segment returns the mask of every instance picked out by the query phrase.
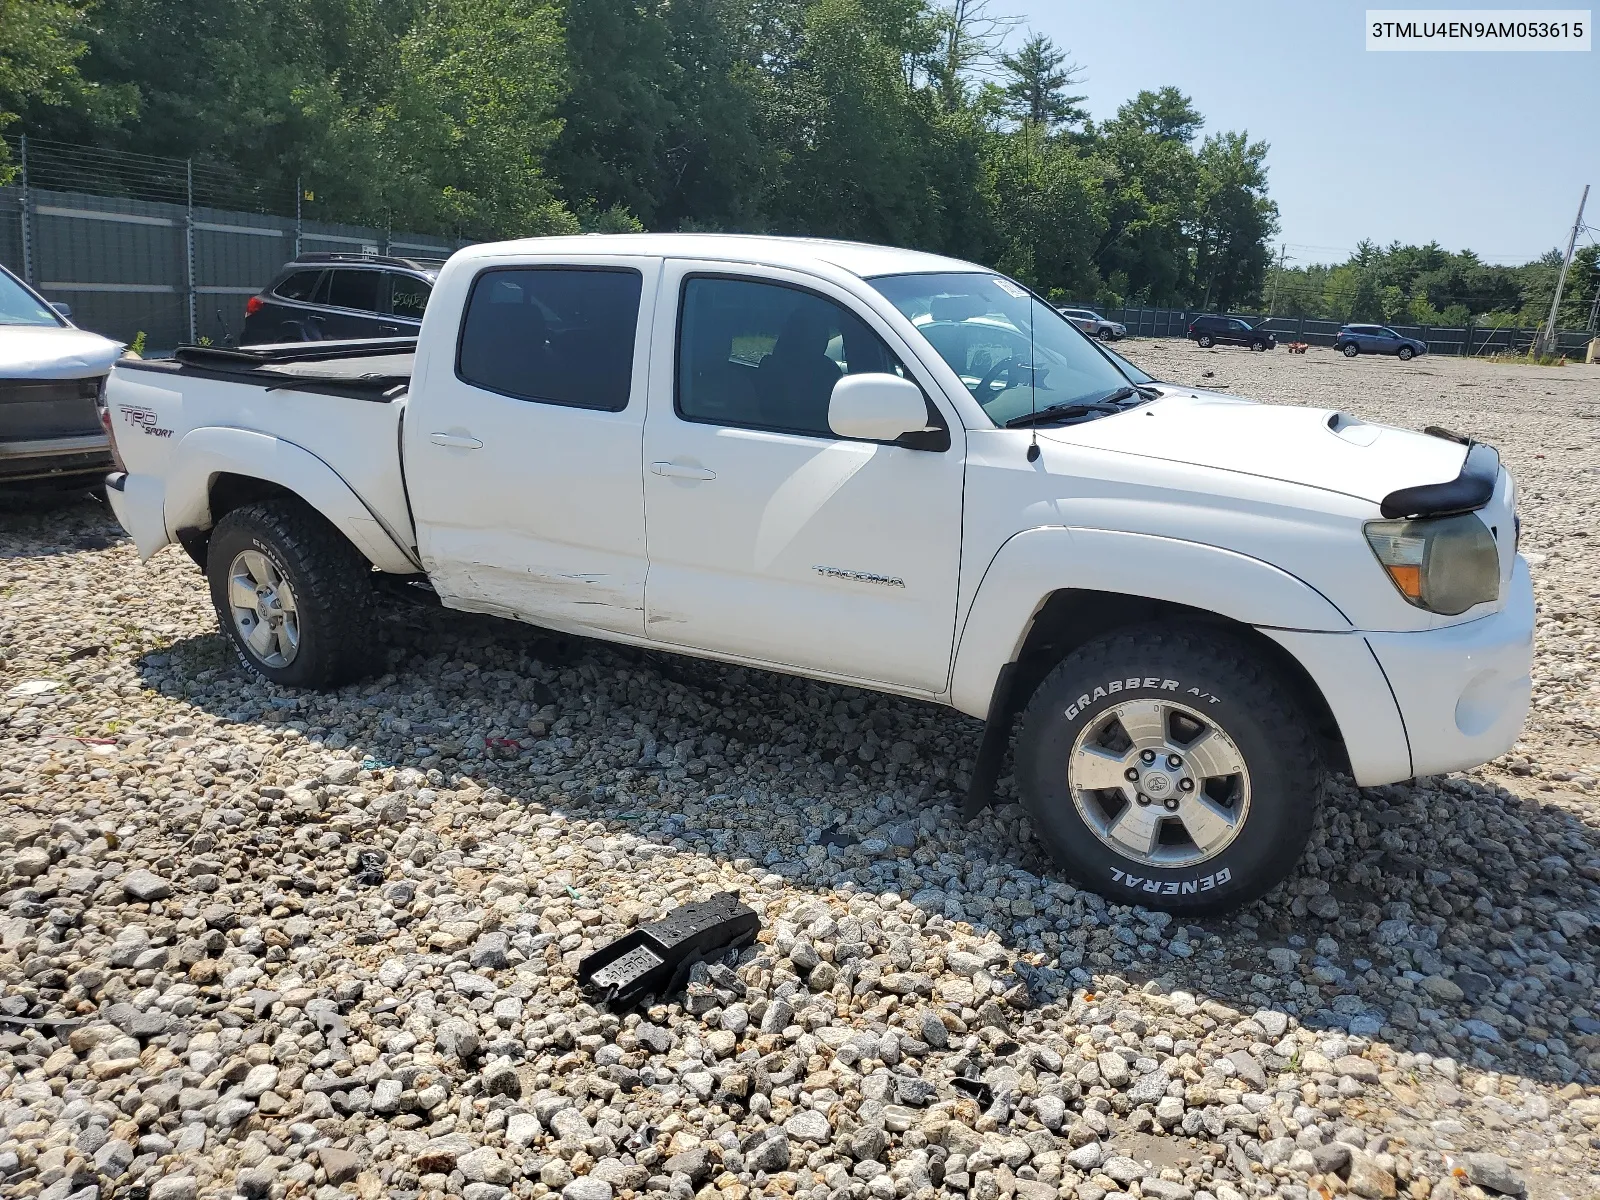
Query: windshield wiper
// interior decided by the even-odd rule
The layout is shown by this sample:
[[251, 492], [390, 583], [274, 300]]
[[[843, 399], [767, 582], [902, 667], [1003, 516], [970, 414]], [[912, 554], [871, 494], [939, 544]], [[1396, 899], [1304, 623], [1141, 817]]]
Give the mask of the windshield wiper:
[[1125, 410], [1120, 403], [1138, 396], [1142, 399], [1149, 399], [1138, 388], [1128, 385], [1117, 389], [1091, 402], [1078, 401], [1053, 405], [1033, 412], [1025, 413], [1004, 422], [1003, 428], [1015, 428], [1086, 416], [1092, 413], [1114, 414]]

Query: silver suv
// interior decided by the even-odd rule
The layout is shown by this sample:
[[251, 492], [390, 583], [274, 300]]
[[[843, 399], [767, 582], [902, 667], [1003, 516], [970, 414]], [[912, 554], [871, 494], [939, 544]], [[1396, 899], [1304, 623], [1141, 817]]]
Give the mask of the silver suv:
[[1126, 327], [1119, 323], [1113, 322], [1088, 309], [1059, 307], [1058, 311], [1072, 323], [1085, 333], [1109, 341], [1119, 340], [1126, 335]]

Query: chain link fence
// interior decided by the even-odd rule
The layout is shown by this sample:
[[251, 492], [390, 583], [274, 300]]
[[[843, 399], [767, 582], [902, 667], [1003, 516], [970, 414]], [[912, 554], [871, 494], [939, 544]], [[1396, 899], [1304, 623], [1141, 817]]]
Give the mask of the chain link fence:
[[143, 331], [148, 350], [160, 352], [184, 342], [226, 343], [240, 332], [245, 299], [265, 285], [283, 264], [303, 252], [366, 252], [442, 259], [466, 243], [439, 237], [316, 220], [305, 213], [304, 194], [271, 197], [233, 171], [179, 159], [99, 150], [28, 138], [7, 139], [16, 177], [0, 190], [0, 261], [52, 300], [70, 305], [74, 323], [126, 343]]

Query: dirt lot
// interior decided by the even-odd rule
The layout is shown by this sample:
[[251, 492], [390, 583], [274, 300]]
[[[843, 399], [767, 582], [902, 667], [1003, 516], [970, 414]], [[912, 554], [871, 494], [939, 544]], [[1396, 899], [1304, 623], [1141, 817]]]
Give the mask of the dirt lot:
[[[390, 673], [334, 696], [291, 695], [250, 681], [224, 653], [200, 576], [176, 550], [142, 567], [114, 523], [91, 501], [0, 509], [0, 1189], [7, 1197], [220, 1196], [504, 1197], [875, 1200], [1322, 1197], [1600, 1196], [1600, 680], [1597, 636], [1600, 370], [1298, 356], [1132, 341], [1121, 347], [1156, 377], [1414, 426], [1438, 424], [1496, 443], [1521, 483], [1524, 534], [1541, 608], [1534, 717], [1516, 753], [1475, 773], [1365, 791], [1337, 788], [1295, 879], [1231, 920], [1187, 922], [1102, 902], [1054, 879], [1012, 804], [963, 825], [955, 799], [976, 747], [976, 724], [917, 704], [729, 668], [687, 663], [419, 609], [385, 622]], [[588, 951], [682, 900], [733, 887], [764, 915], [763, 940], [729, 969], [702, 970], [679, 1001], [619, 1018], [582, 1003], [572, 973]], [[982, 1112], [955, 1078], [985, 1080]]]

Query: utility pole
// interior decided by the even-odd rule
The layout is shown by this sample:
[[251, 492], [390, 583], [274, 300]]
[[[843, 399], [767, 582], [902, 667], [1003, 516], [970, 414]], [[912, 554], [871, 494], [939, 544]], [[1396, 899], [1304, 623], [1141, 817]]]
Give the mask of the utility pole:
[[1556, 320], [1564, 286], [1574, 255], [1577, 234], [1582, 226], [1582, 219], [1590, 186], [1585, 184], [1575, 220], [1569, 237], [1569, 241], [1556, 285], [1549, 316], [1540, 343], [1540, 355], [1552, 353], [1556, 340]]
[[1278, 285], [1286, 263], [1286, 244], [1280, 244], [1280, 255], [1277, 270], [1274, 276], [1272, 289], [1269, 299], [1269, 309], [1268, 315], [1269, 319], [1275, 312], [1275, 303]]

